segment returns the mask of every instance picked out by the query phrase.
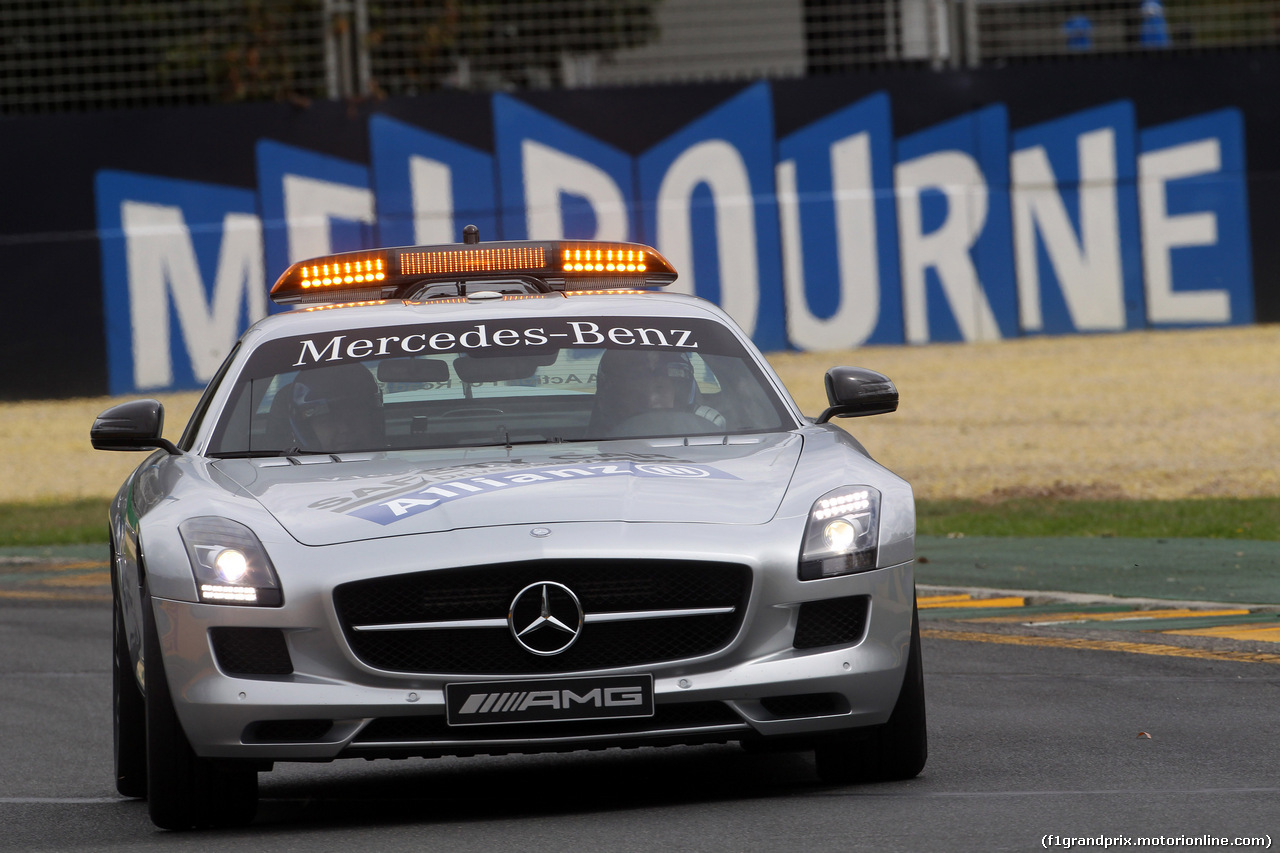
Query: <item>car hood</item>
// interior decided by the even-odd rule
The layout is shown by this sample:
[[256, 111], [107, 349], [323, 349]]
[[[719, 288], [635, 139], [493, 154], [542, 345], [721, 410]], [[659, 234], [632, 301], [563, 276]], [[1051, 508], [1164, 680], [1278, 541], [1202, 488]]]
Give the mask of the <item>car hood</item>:
[[798, 433], [716, 439], [660, 440], [504, 448], [482, 448], [281, 458], [218, 460], [213, 467], [267, 509], [301, 544], [324, 545], [374, 538], [500, 525], [603, 521], [762, 524], [774, 517], [795, 469], [804, 440]]

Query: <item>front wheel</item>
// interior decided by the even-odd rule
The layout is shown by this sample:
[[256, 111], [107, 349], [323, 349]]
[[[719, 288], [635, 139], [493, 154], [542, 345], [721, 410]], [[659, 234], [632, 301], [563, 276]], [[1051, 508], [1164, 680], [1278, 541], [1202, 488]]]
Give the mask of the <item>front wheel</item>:
[[143, 593], [147, 783], [147, 796], [151, 820], [159, 828], [176, 830], [210, 826], [239, 826], [251, 822], [257, 809], [257, 772], [250, 769], [225, 767], [195, 754], [175, 712], [164, 666], [151, 596]]
[[[115, 591], [113, 597], [113, 734], [114, 759], [117, 791], [125, 797], [142, 798], [147, 796], [146, 712], [143, 696], [138, 686], [129, 652], [119, 591]], [[114, 574], [115, 563], [113, 550], [111, 565]], [[113, 574], [113, 588], [118, 585]]]
[[821, 780], [834, 784], [895, 781], [913, 778], [923, 770], [927, 759], [927, 738], [921, 644], [917, 611], [913, 601], [911, 642], [903, 685], [888, 723], [865, 732], [856, 730], [829, 736], [815, 747], [816, 770]]

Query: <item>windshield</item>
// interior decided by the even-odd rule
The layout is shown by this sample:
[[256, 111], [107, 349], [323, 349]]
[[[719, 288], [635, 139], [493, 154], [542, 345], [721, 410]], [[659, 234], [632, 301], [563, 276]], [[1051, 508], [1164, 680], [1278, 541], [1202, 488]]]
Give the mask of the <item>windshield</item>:
[[429, 324], [359, 329], [270, 341], [256, 350], [237, 379], [230, 404], [215, 429], [209, 455], [222, 457], [315, 453], [331, 453], [764, 432], [793, 427], [783, 405], [741, 343], [721, 324], [700, 319], [614, 317]]

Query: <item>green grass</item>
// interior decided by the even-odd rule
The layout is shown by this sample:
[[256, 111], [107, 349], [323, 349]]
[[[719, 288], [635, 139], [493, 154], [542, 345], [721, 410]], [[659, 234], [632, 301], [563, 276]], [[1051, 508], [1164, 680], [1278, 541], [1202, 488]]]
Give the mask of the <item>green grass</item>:
[[1214, 538], [1280, 541], [1280, 498], [1252, 498], [1248, 499], [1216, 499], [1105, 501], [1037, 499], [1014, 499], [996, 503], [967, 500], [917, 502], [917, 531], [924, 535], [945, 535], [958, 532], [968, 536], [1050, 537], [1074, 536], [1154, 538]]
[[[1103, 501], [1032, 499], [1015, 499], [996, 503], [970, 500], [918, 501], [918, 531], [924, 535], [1008, 536], [1013, 537], [1109, 536], [1145, 538], [1217, 538], [1280, 541], [1280, 498], [1157, 501]], [[56, 503], [0, 504], [0, 547], [106, 543], [108, 498]]]
[[108, 510], [111, 500], [106, 498], [90, 498], [66, 502], [0, 503], [0, 546], [29, 546], [108, 543]]

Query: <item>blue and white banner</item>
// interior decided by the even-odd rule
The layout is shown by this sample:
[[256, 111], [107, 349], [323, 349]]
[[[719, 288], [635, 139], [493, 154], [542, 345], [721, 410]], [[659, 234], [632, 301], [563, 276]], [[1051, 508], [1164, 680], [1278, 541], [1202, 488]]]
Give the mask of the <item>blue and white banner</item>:
[[1253, 291], [1243, 119], [1239, 110], [1226, 109], [1145, 130], [1140, 134], [1139, 191], [1141, 214], [1141, 243], [1148, 324], [1155, 326], [1253, 323]]
[[227, 187], [103, 170], [97, 174], [95, 189], [103, 265], [104, 311], [107, 329], [108, 380], [114, 394], [143, 389], [200, 388], [211, 379], [243, 330], [266, 315], [268, 282], [264, 273], [263, 231], [255, 193]]
[[844, 350], [866, 344], [900, 344], [904, 339], [899, 247], [893, 173], [893, 141], [889, 97], [883, 93], [871, 96], [787, 136], [779, 142], [777, 178], [783, 252], [786, 334], [791, 345], [802, 350]]
[[510, 240], [558, 240], [566, 237], [622, 241], [634, 240], [634, 166], [629, 156], [615, 148], [507, 96], [495, 94], [492, 107], [500, 188], [496, 202], [501, 213], [502, 238]]
[[463, 227], [472, 223], [493, 240], [498, 234], [493, 157], [487, 153], [382, 115], [374, 115], [368, 120], [376, 205], [378, 242], [383, 246], [422, 245], [461, 242]]
[[1014, 236], [1020, 326], [1025, 333], [1060, 333], [1114, 331], [1141, 327], [1145, 323], [1137, 181], [1137, 132], [1133, 104], [1122, 100], [1015, 132], [1011, 162]]
[[993, 105], [899, 140], [894, 178], [898, 212], [906, 341], [915, 345], [935, 341], [988, 341], [1017, 334], [1009, 187], [1009, 139], [1007, 115], [1004, 105]]
[[[761, 83], [738, 89], [680, 125], [630, 141], [625, 127], [571, 122], [507, 94], [475, 99], [491, 132], [480, 146], [384, 113], [365, 117], [363, 161], [264, 136], [253, 147], [256, 187], [246, 188], [112, 169], [98, 170], [94, 187], [101, 256], [109, 390], [113, 394], [202, 387], [246, 326], [268, 313], [265, 292], [291, 262], [333, 251], [459, 241], [464, 225], [478, 224], [483, 239], [597, 238], [649, 242], [674, 262], [681, 277], [673, 287], [720, 304], [764, 350], [841, 350], [872, 344], [989, 341], [1034, 334], [1099, 333], [1148, 328], [1251, 323], [1255, 314], [1244, 112], [1228, 105], [1143, 128], [1131, 100], [1111, 99], [1023, 127], [1011, 127], [1009, 106], [996, 102], [896, 136], [893, 100], [887, 91], [859, 96], [779, 135], [774, 86]], [[636, 110], [634, 128], [645, 128], [645, 111]]]
[[640, 193], [644, 210], [642, 241], [658, 247], [681, 275], [671, 290], [699, 295], [722, 306], [763, 349], [786, 348], [781, 285], [780, 238], [774, 182], [775, 155], [772, 134], [773, 122], [769, 88], [758, 83], [666, 139], [639, 158]]

